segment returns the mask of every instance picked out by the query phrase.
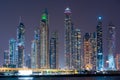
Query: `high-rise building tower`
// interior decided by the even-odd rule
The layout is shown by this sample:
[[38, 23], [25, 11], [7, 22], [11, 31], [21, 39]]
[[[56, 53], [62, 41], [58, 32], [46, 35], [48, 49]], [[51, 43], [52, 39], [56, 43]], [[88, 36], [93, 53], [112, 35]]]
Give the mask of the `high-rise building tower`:
[[103, 34], [102, 31], [102, 18], [100, 17], [98, 17], [98, 22], [96, 30], [97, 34], [97, 70], [103, 70], [103, 47], [102, 34]]
[[43, 13], [42, 14], [42, 18], [40, 24], [41, 25], [40, 32], [40, 67], [43, 68], [49, 68], [49, 29], [48, 28], [49, 24], [48, 21], [49, 23], [48, 18], [48, 13], [46, 9], [45, 9]]
[[65, 21], [64, 19], [65, 25], [64, 23], [65, 27], [65, 65], [67, 69], [72, 69], [73, 67], [73, 57], [72, 59], [73, 51], [73, 40], [74, 36], [72, 35], [74, 35], [73, 30], [73, 25], [71, 19], [71, 12], [70, 8], [67, 7], [65, 10], [64, 15], [65, 13]]
[[92, 70], [92, 49], [91, 38], [91, 34], [90, 33], [86, 33], [84, 36], [84, 42], [83, 46], [84, 50], [84, 69], [87, 70]]
[[37, 43], [34, 39], [32, 42], [31, 49], [31, 68], [38, 68], [37, 59], [37, 52], [38, 46], [37, 48]]
[[25, 27], [23, 23], [21, 22], [20, 22], [18, 27], [17, 28], [17, 46], [18, 50], [17, 48], [18, 52], [18, 57], [19, 55], [18, 60], [18, 66], [19, 68], [23, 68], [24, 66], [24, 61], [25, 47]]
[[75, 65], [73, 65], [75, 69], [80, 70], [82, 69], [82, 58], [81, 60], [82, 56], [82, 52], [81, 51], [82, 45], [81, 41], [82, 42], [81, 32], [80, 29], [75, 29], [74, 32], [74, 47], [73, 60], [73, 64]]
[[18, 56], [16, 53], [16, 40], [12, 38], [12, 39], [9, 40], [9, 49], [10, 59], [10, 63], [11, 67], [16, 67], [18, 63], [18, 58], [17, 60]]
[[36, 28], [34, 32], [35, 33], [34, 36], [34, 40], [32, 41], [31, 50], [31, 68], [40, 68], [40, 29], [38, 28]]
[[115, 67], [115, 62], [114, 58], [116, 45], [115, 44], [115, 37], [116, 33], [115, 30], [115, 26], [113, 24], [109, 24], [108, 27], [108, 53], [110, 54], [108, 54], [109, 68], [108, 69], [113, 70], [117, 69]]
[[91, 41], [90, 41], [92, 45], [91, 44], [92, 48], [92, 70], [95, 71], [96, 71], [97, 66], [96, 62], [97, 64], [97, 39], [96, 32], [95, 32], [91, 34]]
[[49, 59], [50, 63], [50, 68], [53, 69], [58, 69], [59, 68], [58, 65], [58, 58], [59, 60], [58, 55], [58, 36], [57, 32], [53, 32], [51, 37], [50, 40], [50, 61]]
[[2, 66], [7, 67], [8, 67], [10, 63], [10, 57], [9, 50], [5, 50], [4, 53], [4, 65]]
[[117, 52], [115, 59], [116, 57], [115, 63], [116, 61], [116, 69], [120, 71], [120, 54], [118, 53]]

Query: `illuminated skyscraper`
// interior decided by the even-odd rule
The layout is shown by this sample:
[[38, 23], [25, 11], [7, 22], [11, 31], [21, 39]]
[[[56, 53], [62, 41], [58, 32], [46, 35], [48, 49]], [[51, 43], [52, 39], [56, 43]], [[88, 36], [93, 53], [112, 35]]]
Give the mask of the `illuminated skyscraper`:
[[82, 46], [82, 45], [81, 41], [82, 43], [81, 33], [80, 29], [75, 29], [74, 32], [74, 47], [73, 60], [73, 64], [75, 65], [73, 65], [75, 69], [79, 69], [78, 70], [82, 69], [82, 58], [81, 60], [82, 56], [81, 50]]
[[116, 40], [115, 36], [116, 34], [115, 30], [115, 26], [113, 24], [109, 24], [108, 27], [108, 53], [110, 54], [108, 54], [109, 68], [111, 70], [115, 70], [116, 69], [115, 66], [115, 62], [114, 58], [116, 45], [115, 44], [115, 38]]
[[86, 33], [84, 37], [84, 45], [83, 43], [84, 47], [83, 45], [84, 51], [84, 69], [87, 70], [92, 70], [92, 49], [91, 38], [91, 34], [90, 33]]
[[103, 70], [103, 47], [102, 34], [103, 34], [102, 31], [102, 20], [101, 19], [103, 18], [99, 17], [98, 18], [98, 24], [96, 29], [97, 35], [97, 70]]
[[38, 50], [37, 46], [37, 42], [34, 40], [32, 41], [31, 50], [31, 68], [38, 68], [37, 59], [37, 48]]
[[42, 18], [40, 24], [41, 25], [40, 32], [40, 67], [43, 68], [49, 68], [49, 29], [48, 28], [49, 24], [48, 21], [49, 23], [48, 18], [48, 13], [46, 9], [45, 10], [42, 14]]
[[116, 54], [116, 61], [115, 59], [116, 65], [116, 69], [120, 71], [120, 54], [118, 54], [120, 53]]
[[7, 67], [8, 67], [8, 66], [10, 63], [10, 57], [9, 50], [5, 50], [4, 53], [4, 65], [2, 66]]
[[9, 42], [9, 49], [10, 59], [10, 63], [11, 67], [14, 66], [12, 67], [16, 67], [18, 63], [18, 56], [16, 50], [16, 40], [14, 39], [10, 39]]
[[32, 40], [31, 51], [31, 68], [40, 68], [40, 29], [38, 28], [36, 28], [34, 32], [35, 33], [34, 38], [33, 42]]
[[73, 51], [73, 40], [74, 36], [72, 35], [74, 35], [73, 30], [73, 25], [71, 19], [71, 12], [70, 8], [66, 8], [64, 13], [65, 15], [65, 22], [64, 20], [65, 24], [64, 23], [65, 27], [65, 65], [67, 69], [72, 69], [73, 67], [73, 57], [72, 59]]
[[24, 66], [24, 62], [25, 48], [25, 27], [23, 23], [21, 22], [20, 22], [18, 27], [17, 28], [17, 46], [18, 50], [17, 48], [18, 52], [18, 57], [19, 55], [18, 60], [18, 66], [19, 68], [23, 68]]
[[50, 68], [53, 69], [58, 69], [58, 58], [59, 60], [58, 55], [58, 36], [57, 32], [53, 32], [51, 37], [50, 40]]

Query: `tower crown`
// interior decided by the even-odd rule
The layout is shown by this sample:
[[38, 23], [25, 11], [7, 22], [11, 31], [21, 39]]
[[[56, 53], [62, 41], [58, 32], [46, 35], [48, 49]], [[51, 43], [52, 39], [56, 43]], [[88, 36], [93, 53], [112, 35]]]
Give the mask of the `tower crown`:
[[45, 9], [42, 14], [41, 18], [43, 19], [41, 20], [47, 20], [48, 16], [48, 14], [47, 9]]
[[66, 8], [64, 13], [67, 14], [71, 14], [71, 9], [68, 7]]

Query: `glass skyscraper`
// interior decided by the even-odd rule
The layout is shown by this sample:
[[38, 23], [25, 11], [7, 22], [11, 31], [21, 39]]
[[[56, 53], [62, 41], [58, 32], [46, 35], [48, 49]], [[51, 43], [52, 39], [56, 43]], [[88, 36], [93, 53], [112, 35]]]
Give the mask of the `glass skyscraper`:
[[38, 28], [36, 28], [34, 32], [34, 40], [32, 41], [31, 50], [31, 68], [40, 68], [40, 29]]
[[102, 38], [103, 38], [102, 25], [102, 18], [100, 17], [98, 17], [98, 23], [96, 28], [97, 36], [97, 70], [101, 70], [99, 71], [103, 70], [103, 42]]
[[92, 50], [91, 37], [91, 33], [85, 33], [84, 38], [84, 45], [83, 43], [84, 47], [83, 45], [84, 51], [84, 69], [87, 70], [92, 70]]
[[81, 33], [80, 29], [75, 29], [74, 32], [74, 48], [73, 59], [73, 63], [74, 69], [81, 70], [82, 68], [82, 54], [83, 56], [81, 49], [82, 51], [81, 47], [82, 49], [82, 40]]
[[113, 24], [109, 24], [108, 27], [108, 59], [109, 63], [108, 61], [109, 65], [109, 68], [107, 69], [111, 70], [115, 70], [116, 69], [115, 64], [115, 59], [114, 58], [116, 45], [115, 43], [116, 37], [115, 36], [116, 34], [115, 30], [115, 26]]
[[17, 28], [17, 48], [18, 52], [17, 50], [18, 54], [19, 57], [18, 58], [18, 66], [19, 68], [23, 68], [24, 66], [24, 62], [25, 48], [25, 27], [23, 23], [21, 22], [20, 22], [18, 27]]
[[50, 40], [50, 56], [49, 54], [50, 58], [49, 62], [50, 60], [50, 68], [53, 69], [58, 69], [58, 58], [59, 60], [58, 55], [58, 33], [57, 32], [53, 32], [51, 37]]
[[73, 30], [73, 25], [71, 19], [71, 12], [70, 8], [67, 7], [65, 10], [64, 15], [65, 13], [65, 20], [64, 21], [65, 25], [64, 23], [65, 29], [65, 44], [64, 42], [65, 46], [65, 67], [68, 69], [72, 69], [73, 67], [73, 57], [72, 59], [73, 53], [73, 47], [74, 49], [73, 44], [74, 33]]
[[48, 18], [48, 14], [47, 9], [45, 9], [42, 14], [42, 16], [40, 24], [41, 28], [40, 29], [40, 67], [43, 68], [49, 68], [49, 27], [48, 27], [49, 25], [48, 21], [49, 23]]
[[10, 63], [10, 57], [9, 50], [5, 50], [4, 53], [4, 62], [3, 66], [6, 67], [8, 67]]
[[18, 63], [18, 56], [16, 50], [16, 40], [12, 38], [12, 39], [9, 40], [9, 49], [10, 59], [10, 63], [11, 67], [16, 67]]

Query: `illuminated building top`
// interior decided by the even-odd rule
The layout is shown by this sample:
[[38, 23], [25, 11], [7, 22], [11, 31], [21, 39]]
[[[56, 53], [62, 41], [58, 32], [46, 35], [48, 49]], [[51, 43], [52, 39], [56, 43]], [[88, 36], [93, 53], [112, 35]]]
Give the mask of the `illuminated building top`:
[[48, 19], [48, 14], [47, 9], [45, 9], [42, 14], [41, 18], [44, 22], [45, 21]]
[[64, 13], [67, 14], [71, 14], [71, 9], [67, 7], [68, 8], [66, 8]]

